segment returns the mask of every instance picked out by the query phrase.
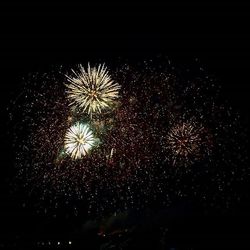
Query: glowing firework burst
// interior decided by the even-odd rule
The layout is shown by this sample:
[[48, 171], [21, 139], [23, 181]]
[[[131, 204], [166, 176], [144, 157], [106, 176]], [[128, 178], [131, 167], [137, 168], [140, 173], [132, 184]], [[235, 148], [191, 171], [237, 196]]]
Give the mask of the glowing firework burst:
[[173, 165], [176, 165], [180, 163], [184, 165], [188, 165], [192, 163], [202, 157], [203, 146], [207, 143], [204, 139], [204, 134], [205, 128], [201, 125], [191, 120], [186, 122], [181, 122], [173, 126], [169, 131], [167, 135], [167, 142], [168, 146], [167, 147], [170, 151], [171, 157], [172, 155]]
[[70, 127], [66, 134], [64, 144], [65, 142], [65, 149], [68, 154], [74, 159], [79, 159], [88, 154], [89, 150], [92, 148], [95, 143], [95, 139], [93, 134], [88, 125], [77, 122], [76, 124]]
[[93, 113], [101, 113], [105, 109], [111, 106], [114, 100], [118, 98], [119, 91], [120, 85], [112, 80], [106, 67], [100, 64], [97, 68], [95, 67], [91, 68], [89, 64], [86, 72], [82, 65], [79, 66], [79, 72], [72, 71], [74, 75], [73, 77], [67, 76], [68, 82], [70, 83], [66, 85], [68, 89], [67, 91], [68, 97], [72, 105], [78, 108], [84, 112], [87, 112], [91, 117]]

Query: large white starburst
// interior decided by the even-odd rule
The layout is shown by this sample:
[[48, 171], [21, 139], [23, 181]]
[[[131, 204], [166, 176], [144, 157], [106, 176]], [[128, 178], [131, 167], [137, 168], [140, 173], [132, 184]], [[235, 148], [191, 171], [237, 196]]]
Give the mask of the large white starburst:
[[64, 142], [64, 146], [67, 154], [68, 154], [74, 159], [79, 159], [86, 155], [93, 146], [95, 143], [95, 139], [93, 134], [88, 125], [77, 122], [76, 124], [70, 127], [66, 133]]
[[79, 65], [79, 69], [77, 72], [72, 70], [74, 76], [66, 76], [69, 82], [66, 86], [67, 86], [68, 90], [67, 89], [68, 99], [72, 102], [69, 104], [78, 108], [84, 112], [87, 112], [91, 117], [93, 113], [100, 113], [106, 108], [110, 107], [114, 100], [118, 98], [119, 94], [120, 85], [112, 80], [107, 69], [104, 64], [101, 64], [97, 67], [91, 68], [89, 64], [87, 70], [85, 70], [82, 65]]

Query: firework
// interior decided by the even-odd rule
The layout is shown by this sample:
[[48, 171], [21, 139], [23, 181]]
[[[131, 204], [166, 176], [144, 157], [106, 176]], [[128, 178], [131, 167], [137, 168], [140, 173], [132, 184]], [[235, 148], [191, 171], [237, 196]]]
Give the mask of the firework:
[[79, 66], [79, 72], [72, 71], [74, 75], [72, 76], [66, 76], [69, 82], [66, 86], [68, 88], [67, 92], [69, 100], [71, 101], [70, 105], [72, 105], [87, 113], [91, 116], [95, 113], [101, 113], [104, 109], [109, 108], [112, 104], [118, 97], [120, 85], [112, 80], [106, 67], [100, 64], [97, 68], [95, 67], [91, 68], [89, 64], [86, 72], [82, 65]]
[[172, 164], [175, 165], [181, 164], [185, 165], [189, 165], [202, 157], [204, 148], [209, 149], [209, 142], [204, 138], [208, 138], [204, 135], [205, 131], [204, 126], [198, 123], [191, 119], [191, 120], [184, 122], [180, 122], [175, 125], [171, 127], [166, 137], [167, 143], [167, 148], [170, 152], [172, 160]]
[[74, 159], [79, 159], [88, 154], [89, 151], [93, 146], [95, 142], [95, 138], [94, 138], [93, 134], [88, 125], [77, 122], [76, 124], [70, 127], [66, 134], [65, 139], [65, 149], [68, 154]]

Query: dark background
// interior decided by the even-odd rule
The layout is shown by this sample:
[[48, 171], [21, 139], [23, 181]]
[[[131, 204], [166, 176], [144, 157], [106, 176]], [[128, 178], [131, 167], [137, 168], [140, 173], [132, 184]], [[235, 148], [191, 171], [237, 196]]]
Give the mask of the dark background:
[[[211, 2], [191, 1], [159, 3], [117, 2], [103, 1], [99, 3], [92, 1], [86, 1], [77, 4], [33, 2], [1, 2], [0, 39], [1, 52], [0, 56], [1, 110], [1, 138], [0, 149], [1, 153], [0, 172], [0, 247], [25, 245], [33, 247], [39, 242], [50, 240], [55, 243], [59, 240], [66, 242], [75, 237], [81, 246], [92, 245], [93, 249], [98, 249], [100, 239], [81, 231], [81, 226], [85, 221], [70, 221], [57, 218], [53, 219], [39, 215], [31, 208], [23, 208], [16, 196], [11, 194], [9, 184], [13, 174], [13, 154], [8, 135], [7, 110], [10, 100], [21, 87], [21, 79], [30, 72], [46, 70], [55, 65], [101, 60], [111, 62], [120, 57], [133, 62], [156, 57], [160, 55], [169, 57], [174, 63], [188, 67], [198, 60], [200, 64], [209, 74], [214, 75], [222, 86], [222, 92], [236, 110], [241, 114], [243, 126], [247, 127], [249, 119], [249, 90], [250, 54], [249, 3], [245, 2]], [[176, 220], [169, 237], [171, 243], [167, 249], [195, 249], [214, 248], [225, 249], [239, 249], [243, 247], [250, 248], [250, 209], [249, 202], [246, 198], [228, 214], [210, 214], [205, 216], [199, 211], [193, 211], [188, 215], [181, 209], [176, 212]], [[155, 219], [153, 215], [143, 225], [139, 235], [133, 237], [144, 246], [150, 246], [149, 242], [157, 245], [154, 234]], [[141, 236], [149, 234], [146, 238]]]

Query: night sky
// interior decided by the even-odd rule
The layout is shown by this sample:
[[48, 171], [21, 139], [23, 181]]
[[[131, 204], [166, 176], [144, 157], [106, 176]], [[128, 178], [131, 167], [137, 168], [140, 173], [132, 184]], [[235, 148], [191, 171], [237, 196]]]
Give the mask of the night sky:
[[23, 78], [34, 72], [47, 72], [62, 65], [68, 67], [80, 63], [85, 65], [89, 62], [105, 62], [113, 67], [124, 62], [135, 65], [150, 59], [158, 63], [170, 61], [180, 74], [189, 68], [194, 75], [197, 68], [202, 68], [207, 74], [216, 79], [215, 83], [221, 87], [221, 96], [240, 116], [239, 122], [246, 134], [242, 142], [247, 148], [249, 117], [249, 91], [250, 53], [249, 49], [250, 37], [248, 24], [249, 14], [249, 4], [236, 1], [231, 3], [190, 2], [150, 3], [115, 3], [108, 1], [99, 3], [91, 1], [81, 4], [52, 3], [48, 4], [42, 2], [32, 3], [20, 1], [16, 3], [12, 2], [1, 3], [1, 81], [1, 115], [0, 152], [1, 158], [0, 179], [0, 248], [12, 247], [23, 248], [56, 248], [109, 249], [179, 249], [233, 249], [250, 248], [250, 217], [249, 177], [245, 176], [237, 191], [240, 198], [238, 202], [231, 202], [228, 209], [220, 208], [220, 203], [212, 208], [207, 209], [196, 200], [182, 199], [174, 201], [167, 209], [161, 206], [146, 207], [138, 212], [130, 211], [119, 213], [115, 216], [107, 215], [102, 220], [88, 217], [87, 214], [73, 215], [63, 210], [45, 214], [34, 205], [35, 201], [16, 191], [13, 182], [15, 174], [15, 154], [12, 144], [13, 137], [9, 119], [9, 108], [12, 100], [16, 98], [23, 88]]

